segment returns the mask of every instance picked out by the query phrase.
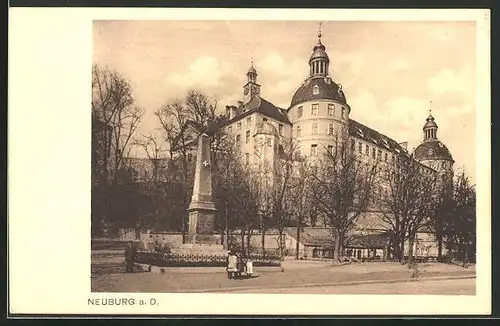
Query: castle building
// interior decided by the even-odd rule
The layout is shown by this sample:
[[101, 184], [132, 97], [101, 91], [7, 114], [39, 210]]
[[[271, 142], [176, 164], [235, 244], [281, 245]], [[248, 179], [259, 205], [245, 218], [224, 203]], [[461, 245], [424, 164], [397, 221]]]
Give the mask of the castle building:
[[[301, 84], [295, 92], [288, 108], [281, 108], [262, 97], [257, 70], [252, 63], [246, 74], [247, 79], [243, 87], [243, 98], [235, 105], [227, 105], [224, 118], [217, 122], [217, 128], [223, 128], [224, 132], [232, 139], [241, 156], [244, 163], [259, 170], [264, 165], [272, 166], [280, 158], [288, 144], [295, 143], [294, 150], [297, 157], [306, 157], [314, 161], [314, 157], [319, 157], [327, 151], [335, 151], [341, 145], [348, 146], [361, 162], [370, 163], [376, 162], [382, 165], [390, 164], [402, 156], [414, 159], [426, 173], [437, 175], [446, 189], [451, 189], [454, 161], [449, 150], [437, 137], [438, 126], [431, 114], [427, 117], [423, 130], [424, 137], [422, 142], [411, 154], [408, 150], [406, 142], [399, 142], [388, 136], [353, 119], [356, 109], [350, 106], [341, 84], [333, 80], [329, 73], [330, 60], [320, 34], [309, 59], [309, 75]], [[375, 206], [359, 217], [359, 232], [369, 237], [370, 234], [383, 232], [386, 228], [380, 223], [380, 213]], [[430, 236], [426, 236], [424, 241], [431, 242]], [[339, 139], [348, 144], [340, 144]]]
[[351, 118], [351, 109], [341, 84], [334, 81], [329, 74], [330, 59], [322, 42], [320, 33], [309, 60], [309, 76], [296, 90], [287, 109], [279, 108], [261, 96], [261, 85], [257, 83], [258, 72], [252, 64], [247, 73], [247, 81], [243, 88], [243, 100], [236, 105], [226, 106], [226, 119], [222, 125], [228, 135], [232, 136], [246, 164], [258, 164], [265, 160], [271, 162], [275, 160], [287, 142], [295, 141], [297, 154], [311, 158], [320, 155], [321, 151], [332, 150], [339, 145], [337, 140], [347, 138], [349, 142], [348, 146], [357, 153], [361, 160], [366, 161], [376, 160], [385, 163], [392, 162], [399, 154], [411, 156], [431, 173], [438, 173], [443, 181], [451, 182], [454, 161], [448, 149], [437, 137], [438, 127], [433, 116], [429, 115], [423, 129], [424, 133], [424, 140], [413, 153], [409, 153], [405, 142], [401, 143]]

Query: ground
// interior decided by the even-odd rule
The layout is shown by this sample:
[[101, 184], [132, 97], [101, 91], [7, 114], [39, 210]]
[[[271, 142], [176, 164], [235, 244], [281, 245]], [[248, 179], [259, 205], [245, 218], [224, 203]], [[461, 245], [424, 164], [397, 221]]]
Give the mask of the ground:
[[[235, 280], [228, 280], [224, 268], [168, 268], [164, 274], [148, 272], [140, 272], [129, 274], [124, 273], [123, 257], [110, 255], [92, 256], [92, 292], [99, 292], [203, 292], [237, 292], [260, 293], [354, 293], [399, 294], [475, 294], [475, 269], [443, 264], [424, 264], [419, 266], [420, 274], [419, 278], [412, 278], [413, 271], [406, 266], [396, 263], [359, 263], [337, 266], [327, 261], [284, 261], [284, 272], [277, 268], [256, 268], [257, 277], [251, 279]], [[443, 279], [456, 278], [452, 280]]]
[[[436, 280], [421, 280], [413, 282], [383, 283], [368, 284], [346, 285], [324, 286], [288, 288], [273, 289], [265, 292], [275, 294], [419, 294], [442, 295], [475, 295], [475, 278], [468, 278], [466, 279]], [[237, 293], [263, 293], [260, 289], [237, 290]]]

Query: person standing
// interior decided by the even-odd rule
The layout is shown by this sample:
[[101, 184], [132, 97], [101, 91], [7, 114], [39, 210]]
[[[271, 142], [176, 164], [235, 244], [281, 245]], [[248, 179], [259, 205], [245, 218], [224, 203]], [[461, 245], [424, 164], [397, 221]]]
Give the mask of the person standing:
[[249, 259], [251, 258], [247, 259], [246, 264], [246, 273], [247, 277], [250, 277], [251, 279], [253, 272], [253, 263], [251, 259]]
[[128, 273], [134, 272], [133, 271], [134, 264], [136, 253], [136, 249], [132, 241], [129, 241], [127, 246], [125, 250], [126, 271]]
[[234, 253], [230, 251], [228, 255], [228, 263], [227, 267], [228, 279], [230, 279], [234, 278], [234, 274], [236, 273], [237, 269], [237, 258], [235, 254], [234, 256]]

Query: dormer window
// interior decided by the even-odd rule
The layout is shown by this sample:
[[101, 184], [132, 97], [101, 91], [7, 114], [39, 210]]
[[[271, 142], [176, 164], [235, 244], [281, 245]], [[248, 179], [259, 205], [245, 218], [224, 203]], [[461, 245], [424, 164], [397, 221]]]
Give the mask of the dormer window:
[[318, 95], [319, 93], [319, 89], [318, 85], [315, 85], [313, 88], [313, 95]]
[[297, 117], [300, 118], [302, 117], [303, 113], [303, 107], [301, 106], [300, 105], [297, 109]]

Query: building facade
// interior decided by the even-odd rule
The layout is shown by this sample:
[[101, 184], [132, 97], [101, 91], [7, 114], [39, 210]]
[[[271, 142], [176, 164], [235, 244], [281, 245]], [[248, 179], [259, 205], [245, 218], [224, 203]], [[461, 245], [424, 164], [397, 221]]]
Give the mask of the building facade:
[[[261, 86], [258, 82], [258, 71], [252, 64], [247, 73], [247, 80], [243, 87], [242, 101], [235, 105], [226, 106], [225, 118], [221, 126], [233, 140], [245, 164], [259, 168], [265, 163], [271, 166], [280, 158], [280, 153], [290, 142], [295, 144], [294, 150], [298, 156], [310, 159], [321, 156], [322, 152], [336, 150], [339, 145], [348, 146], [361, 162], [389, 165], [403, 155], [413, 159], [427, 173], [438, 177], [444, 189], [451, 189], [452, 185], [454, 160], [449, 150], [438, 138], [438, 125], [430, 113], [423, 126], [423, 141], [413, 152], [409, 151], [405, 142], [399, 142], [353, 119], [356, 109], [350, 106], [341, 84], [333, 80], [329, 73], [330, 60], [319, 33], [317, 44], [313, 47], [309, 62], [309, 76], [301, 84], [295, 92], [288, 108], [280, 108], [261, 96]], [[388, 228], [379, 219], [381, 212], [374, 208], [361, 215], [357, 232], [364, 235], [372, 233], [381, 233]], [[416, 251], [422, 250], [418, 240], [424, 238], [427, 253], [429, 249], [429, 234], [422, 232], [417, 238]], [[348, 142], [348, 144], [339, 144], [339, 139]]]

